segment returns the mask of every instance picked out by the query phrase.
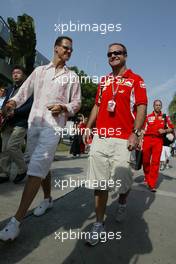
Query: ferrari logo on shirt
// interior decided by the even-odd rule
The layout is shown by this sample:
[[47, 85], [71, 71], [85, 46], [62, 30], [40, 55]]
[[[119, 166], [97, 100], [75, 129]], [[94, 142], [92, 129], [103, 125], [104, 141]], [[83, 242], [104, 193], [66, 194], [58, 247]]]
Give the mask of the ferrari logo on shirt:
[[126, 86], [131, 87], [133, 86], [134, 80], [130, 79], [122, 78], [118, 79], [117, 80], [117, 84]]
[[124, 80], [124, 85], [131, 87], [133, 86], [133, 84], [134, 80], [126, 80], [125, 82]]

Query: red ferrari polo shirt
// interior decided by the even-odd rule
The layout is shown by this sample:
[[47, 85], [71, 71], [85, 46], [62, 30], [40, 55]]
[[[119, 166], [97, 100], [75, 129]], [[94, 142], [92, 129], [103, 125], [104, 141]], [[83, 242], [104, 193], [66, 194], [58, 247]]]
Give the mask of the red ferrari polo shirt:
[[[132, 131], [136, 114], [136, 106], [143, 104], [147, 106], [147, 101], [146, 88], [143, 79], [138, 75], [134, 73], [129, 69], [121, 76], [117, 76], [115, 79], [111, 74], [102, 79], [98, 87], [95, 102], [99, 107], [99, 110], [96, 122], [96, 128], [98, 134], [106, 137], [113, 137], [117, 138], [128, 139], [128, 138]], [[117, 93], [114, 95], [115, 107], [114, 112], [108, 111], [108, 102], [112, 100], [113, 96], [113, 91]]]
[[[163, 114], [161, 111], [158, 115], [154, 113], [154, 110], [152, 113], [147, 115], [144, 127], [145, 127], [145, 135], [149, 135], [162, 137], [162, 135], [157, 131], [160, 129], [164, 129], [165, 125], [165, 120], [163, 116]], [[170, 128], [174, 128], [173, 124], [172, 124], [169, 116], [166, 116], [166, 122], [168, 127]]]

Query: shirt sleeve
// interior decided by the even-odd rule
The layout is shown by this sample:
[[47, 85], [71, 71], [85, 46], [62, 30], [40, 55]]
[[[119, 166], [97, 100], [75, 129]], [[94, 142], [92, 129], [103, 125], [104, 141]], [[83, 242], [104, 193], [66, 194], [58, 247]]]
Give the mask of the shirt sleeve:
[[68, 114], [69, 116], [73, 116], [74, 114], [78, 112], [81, 106], [81, 88], [79, 80], [79, 78], [75, 78], [76, 82], [69, 83], [70, 87], [68, 87], [68, 102], [70, 102], [64, 105], [67, 107]]
[[137, 77], [139, 78], [135, 81], [134, 86], [135, 103], [135, 105], [140, 105], [142, 104], [147, 105], [148, 102], [147, 97], [146, 86], [143, 79], [141, 77]]
[[171, 121], [169, 116], [166, 116], [166, 120], [167, 122], [168, 128], [174, 129], [174, 126]]
[[13, 100], [17, 103], [16, 104], [17, 108], [23, 105], [33, 93], [34, 89], [34, 85], [36, 77], [36, 70], [34, 70], [31, 74], [25, 81], [20, 88], [18, 92], [15, 96], [10, 99]]

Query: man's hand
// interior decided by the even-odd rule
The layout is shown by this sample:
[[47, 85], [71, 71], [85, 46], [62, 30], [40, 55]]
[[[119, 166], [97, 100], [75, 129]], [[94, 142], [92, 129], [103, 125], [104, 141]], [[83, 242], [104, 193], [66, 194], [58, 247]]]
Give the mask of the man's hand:
[[131, 151], [132, 151], [132, 150], [137, 148], [139, 143], [139, 139], [138, 139], [137, 135], [136, 135], [133, 133], [129, 136], [128, 141], [128, 150]]
[[52, 115], [56, 117], [63, 111], [63, 107], [62, 106], [58, 104], [59, 105], [53, 104], [55, 105], [51, 105], [47, 107], [49, 111], [50, 110], [52, 114]]
[[90, 142], [91, 136], [91, 129], [89, 128], [85, 128], [83, 136], [83, 141], [85, 145], [88, 144], [89, 140]]
[[7, 101], [7, 102], [5, 106], [5, 110], [8, 111], [14, 110], [16, 107], [16, 102], [14, 100], [11, 100]]
[[159, 129], [158, 131], [160, 135], [161, 133], [161, 135], [166, 133], [165, 129]]
[[3, 106], [2, 113], [3, 117], [9, 116], [7, 117], [13, 117], [14, 113], [14, 109], [16, 108], [16, 102], [13, 100], [9, 100], [6, 104], [4, 108]]

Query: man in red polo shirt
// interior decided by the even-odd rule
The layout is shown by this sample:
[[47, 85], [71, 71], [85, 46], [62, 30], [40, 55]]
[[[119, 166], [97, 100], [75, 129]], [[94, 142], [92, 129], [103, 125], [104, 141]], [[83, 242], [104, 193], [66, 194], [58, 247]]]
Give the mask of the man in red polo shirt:
[[[120, 43], [114, 43], [109, 46], [107, 55], [108, 57], [109, 63], [112, 69], [112, 73], [102, 79], [98, 87], [95, 104], [91, 112], [85, 133], [88, 137], [89, 130], [93, 127], [96, 121], [96, 126], [93, 130], [94, 137], [91, 145], [86, 183], [90, 183], [86, 188], [94, 189], [95, 191], [96, 222], [93, 226], [88, 238], [86, 239], [89, 244], [95, 245], [101, 240], [101, 236], [104, 232], [103, 223], [109, 189], [119, 188], [119, 207], [116, 219], [118, 221], [123, 220], [126, 212], [126, 202], [132, 183], [132, 173], [129, 161], [130, 161], [130, 151], [138, 145], [138, 138], [140, 135], [140, 130], [143, 125], [145, 119], [147, 102], [146, 89], [143, 79], [126, 67], [127, 51], [126, 47]], [[93, 235], [97, 233], [97, 237]]]
[[[147, 115], [144, 127], [145, 127], [144, 137], [143, 148], [143, 168], [145, 176], [145, 178], [144, 182], [148, 185], [152, 192], [156, 192], [156, 185], [159, 173], [160, 159], [163, 143], [163, 134], [172, 132], [174, 127], [170, 120], [170, 119], [167, 115], [166, 118], [166, 123], [162, 111], [161, 113], [162, 106], [162, 102], [159, 100], [155, 100], [153, 104], [154, 110], [151, 114]], [[164, 127], [167, 126], [167, 128]]]

